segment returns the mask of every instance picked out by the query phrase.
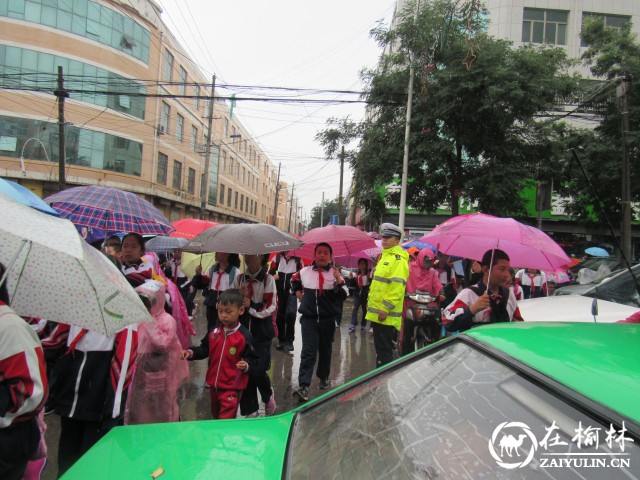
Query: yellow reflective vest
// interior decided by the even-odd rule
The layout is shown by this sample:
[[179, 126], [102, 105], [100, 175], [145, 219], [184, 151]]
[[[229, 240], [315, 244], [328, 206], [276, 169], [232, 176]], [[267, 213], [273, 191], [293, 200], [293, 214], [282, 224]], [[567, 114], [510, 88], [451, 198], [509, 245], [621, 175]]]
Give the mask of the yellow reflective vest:
[[[376, 266], [370, 288], [368, 298], [366, 319], [372, 322], [380, 323], [384, 325], [392, 325], [399, 331], [401, 327], [404, 298], [406, 283], [409, 275], [408, 254], [400, 245], [391, 248], [382, 250], [381, 257]], [[378, 314], [381, 310], [387, 312], [387, 317], [383, 323], [378, 320]]]

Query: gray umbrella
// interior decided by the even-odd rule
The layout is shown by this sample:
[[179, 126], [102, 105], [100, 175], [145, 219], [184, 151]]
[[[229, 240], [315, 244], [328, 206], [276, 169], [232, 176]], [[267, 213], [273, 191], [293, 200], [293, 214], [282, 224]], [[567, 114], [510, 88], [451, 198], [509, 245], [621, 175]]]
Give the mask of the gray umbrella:
[[184, 251], [197, 253], [214, 252], [220, 252], [257, 255], [274, 252], [293, 250], [303, 245], [302, 241], [272, 225], [264, 224], [244, 224], [228, 224], [211, 227], [197, 236], [183, 248]]
[[158, 236], [148, 240], [145, 244], [145, 250], [159, 253], [168, 252], [178, 249], [182, 249], [190, 241], [183, 238], [176, 237], [162, 236]]

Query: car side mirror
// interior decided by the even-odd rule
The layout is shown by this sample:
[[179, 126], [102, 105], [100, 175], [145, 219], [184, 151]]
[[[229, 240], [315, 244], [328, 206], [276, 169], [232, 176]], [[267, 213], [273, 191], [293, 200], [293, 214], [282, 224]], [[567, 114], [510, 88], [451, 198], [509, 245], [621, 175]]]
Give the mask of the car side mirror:
[[591, 313], [594, 319], [594, 322], [598, 321], [596, 319], [596, 318], [598, 315], [598, 305], [597, 298], [594, 298], [592, 302], [591, 309]]

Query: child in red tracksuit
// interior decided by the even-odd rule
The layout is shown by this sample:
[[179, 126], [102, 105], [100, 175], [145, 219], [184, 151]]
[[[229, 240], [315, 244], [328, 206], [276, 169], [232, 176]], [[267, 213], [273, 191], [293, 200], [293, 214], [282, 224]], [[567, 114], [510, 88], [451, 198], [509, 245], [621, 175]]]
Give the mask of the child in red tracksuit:
[[236, 289], [228, 289], [219, 295], [217, 307], [220, 325], [212, 330], [203, 338], [200, 346], [190, 348], [182, 352], [182, 359], [195, 360], [209, 358], [209, 364], [206, 377], [206, 383], [210, 386], [211, 410], [214, 419], [230, 419], [236, 417], [240, 397], [248, 382], [249, 378], [248, 373], [256, 357], [252, 345], [252, 338], [250, 332], [239, 323], [239, 318], [244, 312], [244, 296]]

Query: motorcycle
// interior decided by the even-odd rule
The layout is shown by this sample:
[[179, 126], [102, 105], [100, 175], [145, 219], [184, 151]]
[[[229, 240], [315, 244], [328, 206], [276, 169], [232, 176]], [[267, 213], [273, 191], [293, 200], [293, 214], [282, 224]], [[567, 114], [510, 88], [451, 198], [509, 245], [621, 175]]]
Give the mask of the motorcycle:
[[400, 354], [405, 355], [437, 341], [441, 339], [442, 335], [442, 320], [441, 311], [437, 298], [427, 293], [418, 291], [418, 292], [406, 294], [407, 304], [404, 315], [400, 336]]

